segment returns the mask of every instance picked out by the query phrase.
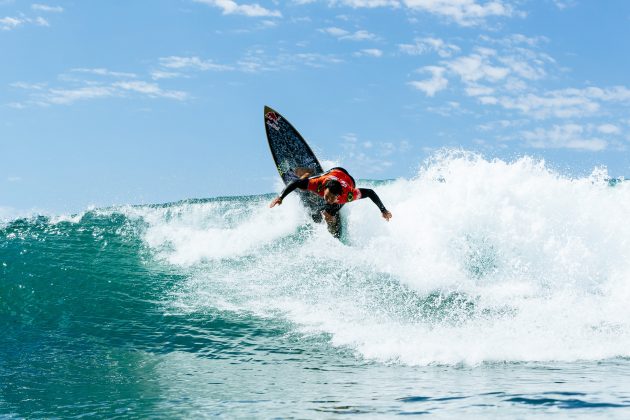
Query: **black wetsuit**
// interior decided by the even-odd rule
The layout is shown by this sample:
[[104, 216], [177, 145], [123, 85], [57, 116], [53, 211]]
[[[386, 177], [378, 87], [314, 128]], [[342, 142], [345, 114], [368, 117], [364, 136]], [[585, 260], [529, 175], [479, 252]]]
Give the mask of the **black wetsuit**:
[[[303, 189], [304, 190], [308, 188], [308, 183], [309, 179], [318, 177], [324, 174], [320, 174], [309, 178], [298, 179], [287, 185], [280, 195], [280, 199], [284, 199], [289, 194], [297, 188]], [[386, 212], [387, 210], [374, 190], [365, 188], [358, 188], [361, 194], [361, 199], [366, 198], [370, 198], [378, 207], [381, 213]], [[344, 204], [330, 204], [326, 203], [325, 207], [322, 209], [332, 216], [336, 215], [343, 205]], [[347, 174], [354, 182], [354, 179], [349, 175], [345, 169], [337, 167], [335, 169], [341, 170]]]

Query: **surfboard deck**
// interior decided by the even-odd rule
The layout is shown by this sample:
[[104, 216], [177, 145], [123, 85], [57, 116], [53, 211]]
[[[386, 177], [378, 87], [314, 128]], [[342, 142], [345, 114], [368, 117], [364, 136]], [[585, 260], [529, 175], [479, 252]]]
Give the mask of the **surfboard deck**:
[[[322, 166], [308, 144], [301, 135], [286, 118], [272, 108], [264, 106], [264, 117], [266, 134], [271, 153], [280, 176], [286, 185], [299, 178], [295, 173], [296, 168], [307, 168], [311, 170], [311, 176], [323, 173]], [[322, 198], [315, 194], [297, 189], [295, 192], [299, 194], [302, 202], [315, 222], [322, 222], [321, 212], [325, 206], [325, 202]], [[336, 224], [327, 226], [334, 237], [340, 237], [342, 228], [341, 214], [337, 213]]]

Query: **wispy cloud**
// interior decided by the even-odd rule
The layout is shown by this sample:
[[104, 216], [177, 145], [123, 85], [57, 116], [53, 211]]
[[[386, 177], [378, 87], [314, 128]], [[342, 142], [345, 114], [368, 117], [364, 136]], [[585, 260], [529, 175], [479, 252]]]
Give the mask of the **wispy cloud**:
[[447, 63], [448, 68], [460, 78], [464, 83], [476, 83], [484, 81], [493, 82], [504, 80], [510, 74], [510, 70], [507, 66], [493, 65], [490, 58], [496, 56], [496, 51], [485, 48], [477, 48], [477, 51], [469, 55], [457, 58]]
[[359, 51], [357, 51], [354, 55], [359, 57], [364, 56], [379, 58], [383, 56], [383, 51], [379, 49], [371, 48], [369, 49], [363, 49]]
[[32, 10], [42, 12], [56, 13], [60, 13], [64, 11], [63, 7], [59, 6], [52, 6], [44, 4], [32, 4], [31, 7]]
[[186, 77], [180, 73], [176, 72], [160, 70], [155, 70], [151, 72], [151, 76], [152, 80], [169, 79], [171, 79], [181, 77]]
[[28, 90], [41, 90], [46, 88], [47, 84], [43, 83], [33, 83], [19, 82], [15, 82], [8, 85], [15, 88], [16, 88]]
[[[0, 30], [5, 31], [10, 31], [22, 27], [30, 25], [44, 27], [49, 27], [50, 25], [49, 21], [41, 16], [29, 16], [29, 13], [21, 12], [17, 12], [12, 16], [8, 16], [0, 17]], [[31, 4], [31, 10], [38, 13], [59, 13], [63, 12], [63, 8], [56, 6], [50, 6], [43, 4], [36, 4]], [[0, 2], [0, 5], [12, 3], [13, 2]]]
[[529, 93], [517, 96], [481, 97], [482, 103], [499, 105], [507, 109], [513, 109], [536, 118], [542, 119], [551, 117], [560, 118], [580, 118], [592, 116], [598, 112], [604, 103], [617, 103], [630, 104], [630, 89], [622, 86], [608, 88], [591, 87], [582, 89], [573, 88], [548, 91], [541, 94]]
[[13, 30], [21, 26], [28, 25], [44, 26], [45, 27], [50, 26], [49, 22], [45, 19], [41, 17], [30, 18], [23, 16], [18, 17], [6, 17], [0, 18], [0, 30], [7, 31]]
[[343, 59], [331, 54], [311, 53], [297, 53], [293, 59], [290, 55], [283, 56], [282, 59], [287, 62], [298, 63], [303, 63], [303, 64], [311, 67], [320, 68], [325, 67], [332, 64], [338, 64], [343, 62]]
[[563, 10], [572, 7], [576, 5], [576, 0], [553, 0], [554, 3], [558, 9]]
[[597, 131], [598, 131], [603, 134], [614, 134], [616, 135], [621, 134], [621, 129], [617, 126], [609, 123], [607, 124], [602, 124], [597, 127]]
[[492, 17], [513, 17], [516, 13], [515, 9], [509, 4], [500, 0], [487, 1], [482, 3], [474, 0], [406, 0], [405, 3], [409, 8], [430, 13], [448, 18], [463, 26], [472, 26], [484, 23], [487, 18]]
[[66, 105], [71, 104], [77, 101], [91, 99], [111, 97], [117, 94], [116, 90], [108, 86], [84, 86], [86, 87], [70, 88], [57, 88], [51, 89], [41, 95], [37, 95], [33, 98], [35, 103], [42, 106], [54, 104]]
[[410, 55], [420, 55], [435, 51], [441, 57], [450, 57], [454, 54], [458, 53], [461, 49], [456, 45], [448, 43], [441, 39], [428, 37], [429, 38], [416, 38], [414, 44], [399, 44], [399, 50], [404, 53]]
[[181, 101], [187, 99], [188, 95], [186, 92], [162, 89], [157, 83], [151, 83], [143, 81], [127, 81], [123, 82], [117, 82], [112, 85], [112, 87], [122, 89], [122, 90], [136, 92], [147, 96], [151, 98], [166, 98]]
[[276, 10], [271, 10], [263, 7], [256, 3], [252, 4], [239, 4], [231, 0], [193, 0], [194, 2], [201, 3], [221, 9], [224, 15], [229, 15], [233, 14], [251, 17], [281, 17], [282, 15], [280, 11]]
[[555, 125], [550, 129], [538, 128], [532, 131], [525, 131], [521, 133], [523, 138], [531, 147], [538, 148], [561, 148], [591, 151], [602, 151], [608, 147], [608, 142], [604, 139], [593, 136], [592, 128], [577, 124], [566, 124], [564, 125]]
[[[300, 67], [308, 67], [321, 68], [343, 62], [337, 55], [305, 52], [301, 53], [289, 53], [285, 52], [273, 53], [262, 47], [253, 47], [247, 50], [234, 64], [221, 64], [209, 59], [203, 59], [197, 56], [186, 57], [182, 56], [172, 56], [159, 59], [160, 64], [170, 77], [184, 77], [190, 71], [232, 71], [250, 73], [255, 73], [294, 69]], [[173, 74], [167, 72], [171, 70], [177, 70], [181, 73]], [[153, 76], [154, 80], [160, 78]]]
[[401, 2], [397, 0], [333, 0], [329, 3], [334, 4], [339, 4], [350, 7], [355, 8], [373, 8], [388, 7], [397, 8], [401, 7]]
[[321, 29], [319, 31], [335, 37], [341, 40], [360, 41], [375, 40], [379, 38], [375, 35], [365, 30], [359, 30], [352, 32], [336, 27], [330, 27]]
[[394, 164], [392, 160], [397, 155], [408, 153], [412, 146], [407, 140], [395, 141], [360, 140], [358, 136], [354, 133], [347, 133], [341, 136], [341, 147], [344, 151], [344, 158], [343, 160], [358, 171], [369, 175], [381, 173]]
[[206, 71], [210, 70], [215, 71], [227, 71], [235, 69], [231, 66], [218, 64], [213, 61], [208, 59], [204, 60], [196, 56], [189, 57], [179, 56], [171, 56], [167, 57], [159, 58], [160, 65], [166, 68], [173, 69], [189, 69], [202, 71]]
[[20, 19], [13, 17], [3, 17], [5, 18], [0, 18], [0, 29], [3, 30], [11, 30], [16, 28], [24, 23], [22, 19]]
[[73, 72], [80, 73], [84, 73], [101, 76], [120, 78], [134, 78], [139, 77], [135, 73], [121, 72], [113, 71], [103, 68], [77, 68], [70, 70]]
[[335, 6], [340, 5], [356, 8], [375, 8], [379, 7], [400, 8], [406, 8], [413, 11], [428, 13], [439, 16], [463, 26], [474, 26], [484, 24], [488, 18], [497, 17], [506, 17], [521, 16], [524, 14], [516, 10], [512, 3], [505, 0], [490, 0], [486, 1], [470, 0], [333, 0], [328, 3]]
[[[18, 82], [11, 84], [12, 87], [26, 91], [28, 96], [28, 100], [9, 104], [11, 108], [22, 109], [32, 106], [68, 105], [81, 101], [121, 97], [128, 97], [133, 94], [140, 97], [169, 99], [181, 101], [188, 99], [189, 95], [185, 92], [181, 91], [164, 89], [154, 82], [139, 80], [139, 76], [133, 73], [112, 71], [104, 68], [92, 69], [86, 68], [71, 69], [70, 72], [86, 76], [86, 78], [68, 78], [62, 74], [58, 79], [66, 85], [51, 86], [43, 83], [36, 84], [32, 83]], [[89, 76], [100, 76], [100, 80]]]

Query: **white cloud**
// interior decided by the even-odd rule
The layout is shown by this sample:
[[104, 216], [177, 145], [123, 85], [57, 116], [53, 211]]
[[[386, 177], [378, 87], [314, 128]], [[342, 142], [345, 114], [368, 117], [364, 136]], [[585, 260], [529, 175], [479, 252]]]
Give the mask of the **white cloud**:
[[548, 43], [549, 39], [544, 36], [539, 36], [529, 37], [522, 34], [517, 33], [498, 38], [493, 38], [487, 35], [480, 35], [479, 40], [491, 44], [497, 45], [501, 45], [505, 47], [513, 47], [515, 48], [522, 45], [525, 45], [531, 48], [539, 45], [543, 43]]
[[332, 54], [325, 54], [312, 52], [294, 53], [288, 53], [283, 51], [274, 54], [260, 47], [256, 47], [247, 51], [241, 59], [237, 61], [236, 70], [252, 73], [256, 73], [266, 71], [291, 70], [304, 66], [316, 68], [323, 68], [332, 65], [342, 63], [342, 59]]
[[[535, 45], [542, 40], [519, 35], [507, 37], [498, 41], [485, 36], [480, 38], [482, 42], [500, 47], [498, 49], [477, 45], [470, 54], [458, 55], [459, 51], [454, 48], [447, 49], [454, 57], [443, 54], [444, 59], [439, 62], [439, 68], [445, 69], [434, 75], [432, 80], [412, 83], [413, 86], [423, 91], [430, 96], [434, 95], [447, 85], [450, 79], [458, 79], [466, 96], [477, 98], [480, 104], [499, 106], [511, 110], [516, 110], [537, 118], [559, 117], [565, 118], [596, 113], [599, 108], [599, 103], [605, 98], [620, 100], [630, 99], [630, 91], [620, 87], [608, 90], [590, 88], [582, 91], [576, 90], [554, 91], [538, 94], [527, 83], [545, 79], [548, 73], [546, 67], [553, 59], [535, 50], [523, 46]], [[449, 44], [431, 38], [416, 40], [416, 45], [402, 48], [408, 52], [420, 52], [430, 50], [437, 50]]]
[[427, 72], [431, 73], [432, 77], [430, 79], [421, 81], [413, 81], [409, 84], [416, 89], [423, 91], [426, 95], [431, 97], [435, 95], [435, 93], [444, 89], [448, 86], [448, 80], [443, 76], [446, 70], [444, 67], [432, 66], [426, 66], [421, 69], [422, 72]]
[[483, 53], [472, 54], [468, 56], [458, 58], [448, 63], [447, 65], [451, 71], [458, 75], [464, 82], [468, 83], [477, 82], [485, 80], [492, 82], [496, 82], [506, 78], [511, 70], [505, 67], [495, 66], [489, 63], [488, 56], [492, 54], [488, 51], [483, 51]]
[[475, 0], [404, 0], [404, 4], [409, 8], [441, 16], [450, 19], [463, 26], [472, 26], [482, 24], [486, 18], [493, 17], [510, 17], [516, 15], [512, 6], [501, 0], [497, 0], [487, 1], [482, 3]]
[[370, 8], [387, 7], [398, 8], [402, 5], [399, 1], [395, 0], [342, 0], [336, 1], [334, 0], [330, 3], [335, 4], [340, 4], [354, 8]]
[[40, 105], [59, 104], [67, 105], [77, 101], [90, 99], [111, 97], [116, 95], [116, 90], [108, 86], [90, 86], [86, 87], [83, 87], [67, 89], [51, 89], [41, 97], [42, 101], [38, 102]]
[[180, 77], [182, 77], [182, 74], [176, 72], [172, 72], [160, 70], [156, 70], [151, 72], [151, 78], [154, 80], [166, 79], [170, 79]]
[[444, 58], [449, 57], [461, 50], [457, 45], [447, 43], [442, 39], [427, 37], [429, 38], [416, 38], [414, 44], [399, 44], [399, 50], [405, 54], [414, 55], [420, 55], [435, 51], [439, 56]]
[[171, 56], [167, 57], [159, 58], [160, 65], [167, 68], [176, 69], [191, 69], [205, 71], [209, 70], [218, 71], [224, 71], [233, 70], [233, 67], [215, 63], [211, 60], [203, 60], [196, 56], [190, 57]]
[[301, 54], [296, 54], [294, 59], [290, 59], [289, 56], [284, 56], [284, 60], [289, 60], [293, 62], [299, 62], [311, 67], [319, 68], [324, 67], [329, 64], [338, 64], [343, 62], [343, 60], [333, 55], [316, 53], [299, 53]]
[[319, 31], [330, 35], [336, 37], [340, 37], [345, 36], [349, 34], [349, 32], [343, 29], [336, 27], [330, 27], [326, 28], [323, 28]]
[[554, 125], [552, 129], [547, 130], [540, 128], [530, 131], [521, 132], [522, 136], [529, 146], [536, 148], [561, 148], [591, 151], [598, 151], [605, 150], [608, 145], [608, 141], [595, 137], [591, 137], [590, 130], [583, 126], [576, 124], [567, 124], [563, 125]]
[[46, 26], [46, 27], [50, 26], [49, 22], [45, 19], [41, 17], [38, 17], [31, 21], [36, 25], [41, 26]]
[[7, 176], [7, 181], [10, 182], [18, 182], [22, 181], [22, 178], [19, 176], [9, 176], [8, 178]]
[[338, 38], [338, 39], [343, 40], [359, 41], [374, 40], [378, 39], [377, 36], [365, 30], [358, 30], [354, 32], [350, 32], [346, 30], [336, 27], [329, 27], [327, 28], [320, 29], [320, 32], [322, 32]]
[[21, 19], [12, 17], [3, 17], [5, 18], [0, 18], [0, 30], [6, 30], [6, 31], [14, 29], [26, 22], [25, 21]]
[[610, 134], [608, 135], [615, 134], [620, 134], [622, 130], [618, 127], [612, 124], [602, 124], [597, 127], [598, 131], [603, 134]]
[[494, 88], [477, 84], [469, 84], [464, 90], [468, 96], [479, 97], [477, 96], [486, 97], [495, 93], [495, 89]]
[[187, 99], [188, 96], [186, 92], [163, 90], [155, 83], [150, 83], [142, 81], [127, 81], [125, 82], [117, 82], [112, 85], [114, 87], [143, 94], [153, 98], [159, 97], [178, 100], [181, 101]]
[[45, 19], [41, 17], [32, 18], [24, 17], [5, 17], [0, 19], [0, 30], [9, 31], [17, 28], [23, 25], [30, 24], [38, 26], [43, 26], [47, 27], [50, 26], [49, 22]]
[[60, 13], [64, 11], [64, 9], [60, 6], [51, 6], [43, 4], [31, 4], [31, 9], [36, 11], [54, 13]]
[[[69, 105], [79, 101], [120, 97], [125, 97], [131, 93], [150, 98], [162, 98], [182, 101], [188, 99], [189, 95], [185, 92], [173, 90], [165, 90], [155, 83], [138, 80], [138, 76], [132, 73], [116, 72], [100, 68], [92, 69], [79, 68], [70, 70], [74, 73], [84, 74], [90, 76], [100, 76], [116, 78], [110, 81], [96, 80], [92, 78], [71, 78], [59, 77], [58, 80], [65, 82], [66, 86], [48, 87], [48, 84], [38, 84], [19, 82], [11, 84], [11, 86], [27, 91], [29, 96], [27, 101], [9, 103], [9, 106], [16, 109], [22, 109], [32, 106]], [[128, 80], [119, 80], [123, 78]]]
[[236, 14], [251, 17], [281, 17], [282, 15], [280, 11], [267, 9], [256, 3], [252, 4], [239, 4], [232, 0], [192, 0], [198, 3], [201, 3], [222, 9], [224, 15]]
[[[401, 0], [329, 0], [328, 3], [332, 6], [345, 6], [353, 8], [377, 8], [384, 7], [397, 9], [400, 8], [406, 8], [414, 11], [428, 13], [443, 17], [456, 23], [463, 26], [472, 26], [484, 24], [487, 18], [496, 17], [502, 17], [523, 16], [524, 14], [516, 11], [510, 3], [516, 2], [508, 0]], [[314, 1], [308, 0], [294, 0], [294, 3], [301, 4], [311, 3]]]
[[34, 83], [18, 82], [14, 82], [16, 83], [11, 83], [10, 86], [13, 87], [28, 90], [41, 90], [45, 88], [47, 84], [39, 83]]
[[401, 141], [398, 146], [391, 142], [359, 141], [358, 136], [353, 133], [348, 133], [341, 136], [343, 141], [340, 144], [344, 151], [344, 162], [351, 166], [356, 170], [368, 174], [374, 174], [382, 172], [393, 165], [393, 162], [384, 157], [389, 156], [397, 152], [401, 154], [409, 150], [409, 143], [406, 141]]
[[120, 72], [113, 71], [103, 68], [76, 68], [71, 70], [72, 72], [79, 73], [84, 73], [96, 75], [101, 76], [107, 76], [119, 78], [135, 78], [138, 76], [134, 73]]
[[546, 72], [542, 64], [543, 63], [533, 61], [531, 62], [515, 56], [506, 56], [498, 59], [501, 63], [508, 67], [514, 74], [525, 79], [532, 80], [538, 80], [542, 79], [546, 76]]
[[339, 38], [341, 39], [345, 39], [354, 41], [358, 41], [373, 40], [377, 39], [377, 36], [365, 30], [359, 30], [355, 32], [344, 37]]
[[548, 91], [541, 95], [530, 93], [514, 97], [504, 96], [498, 98], [496, 103], [507, 109], [514, 109], [537, 118], [547, 118], [551, 117], [562, 118], [572, 118], [592, 116], [600, 110], [603, 103], [630, 103], [630, 89], [623, 87], [616, 87], [605, 89], [593, 87], [578, 89], [573, 88], [560, 90]]
[[383, 51], [379, 49], [363, 49], [355, 53], [355, 56], [366, 56], [378, 58], [383, 56]]
[[576, 2], [575, 0], [553, 0], [554, 3], [558, 9], [562, 10], [575, 6]]

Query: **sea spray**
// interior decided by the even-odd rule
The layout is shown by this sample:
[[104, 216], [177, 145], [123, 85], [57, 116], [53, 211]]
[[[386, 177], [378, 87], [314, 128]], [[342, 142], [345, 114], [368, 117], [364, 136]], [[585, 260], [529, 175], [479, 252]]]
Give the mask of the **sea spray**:
[[[156, 257], [177, 265], [196, 268], [188, 283], [192, 294], [177, 293], [190, 309], [222, 303], [233, 310], [252, 311], [260, 316], [283, 317], [305, 334], [326, 333], [335, 346], [353, 349], [361, 357], [412, 364], [473, 364], [492, 361], [591, 360], [630, 355], [629, 273], [630, 227], [626, 222], [630, 201], [630, 188], [625, 182], [611, 187], [600, 169], [591, 177], [569, 178], [549, 169], [544, 162], [525, 157], [511, 162], [488, 160], [469, 153], [450, 153], [433, 159], [411, 180], [401, 179], [374, 187], [395, 217], [388, 223], [381, 219], [378, 210], [366, 199], [345, 207], [348, 235], [344, 244], [329, 236], [321, 225], [312, 226], [295, 199], [288, 199], [280, 208], [268, 209], [264, 200], [242, 203], [242, 218], [217, 231], [194, 217], [198, 209], [182, 207], [176, 221], [148, 215], [143, 217], [152, 220], [145, 234], [145, 242], [156, 251]], [[229, 217], [227, 206], [207, 209], [206, 217]]]

